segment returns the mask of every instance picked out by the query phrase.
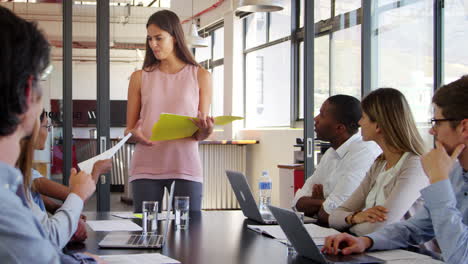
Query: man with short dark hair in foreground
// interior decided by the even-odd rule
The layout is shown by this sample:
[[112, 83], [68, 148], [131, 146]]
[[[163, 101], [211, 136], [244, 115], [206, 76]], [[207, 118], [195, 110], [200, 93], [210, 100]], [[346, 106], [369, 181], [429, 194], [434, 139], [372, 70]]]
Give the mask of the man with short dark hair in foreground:
[[[5, 7], [0, 7], [0, 171], [0, 263], [95, 263], [94, 257], [80, 253], [71, 255], [64, 254], [49, 241], [44, 230], [29, 208], [26, 195], [26, 190], [23, 185], [23, 176], [19, 170], [14, 167], [20, 152], [20, 139], [30, 136], [42, 110], [42, 89], [40, 85], [40, 80], [49, 64], [50, 47], [44, 36], [38, 29], [35, 23], [29, 22], [18, 17]], [[72, 198], [82, 206], [83, 202], [91, 196], [95, 189], [95, 184], [90, 175], [84, 172], [77, 173], [73, 170], [70, 179], [70, 190]]]

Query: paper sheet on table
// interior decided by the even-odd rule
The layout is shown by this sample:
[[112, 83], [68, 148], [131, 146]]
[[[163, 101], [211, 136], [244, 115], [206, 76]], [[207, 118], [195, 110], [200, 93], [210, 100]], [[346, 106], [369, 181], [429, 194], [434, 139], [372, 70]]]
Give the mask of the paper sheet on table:
[[[192, 136], [199, 128], [193, 123], [191, 119], [198, 119], [192, 117], [172, 114], [162, 113], [159, 118], [158, 122], [154, 123], [152, 130], [152, 134], [150, 140], [155, 141], [166, 140], [170, 140], [184, 138]], [[225, 125], [236, 120], [240, 120], [244, 118], [240, 117], [234, 116], [219, 116], [214, 118], [215, 122], [215, 125]]]
[[393, 260], [387, 261], [384, 263], [389, 264], [443, 264], [444, 262], [435, 259], [429, 258], [424, 258], [420, 259], [411, 259]]
[[388, 261], [403, 260], [413, 260], [424, 259], [422, 260], [433, 259], [429, 256], [425, 255], [405, 250], [397, 249], [399, 250], [374, 251], [376, 252], [366, 252], [366, 254], [374, 257]]
[[100, 258], [110, 264], [138, 264], [142, 263], [155, 264], [177, 264], [181, 263], [181, 262], [158, 253], [152, 253], [148, 254], [139, 254], [117, 255], [110, 255], [100, 256]]
[[[314, 224], [304, 224], [307, 231], [317, 245], [324, 245], [324, 238], [331, 235], [338, 234], [340, 233], [337, 230], [329, 228], [325, 228]], [[285, 241], [287, 238], [283, 231], [279, 225], [247, 225], [248, 228], [260, 233], [269, 235], [281, 241]]]
[[88, 173], [91, 173], [95, 162], [100, 160], [109, 159], [114, 156], [116, 152], [120, 149], [131, 136], [132, 134], [130, 133], [118, 142], [115, 146], [104, 152], [87, 160], [80, 163], [78, 165], [80, 169]]
[[90, 228], [94, 231], [105, 231], [109, 232], [116, 231], [142, 231], [141, 227], [135, 223], [129, 220], [88, 220], [86, 222]]
[[[131, 212], [114, 212], [113, 211], [112, 216], [125, 219], [138, 219], [136, 218], [142, 219], [142, 214], [139, 214]], [[166, 218], [166, 212], [160, 212], [162, 213], [158, 213], [158, 220], [160, 221], [164, 221]], [[174, 213], [170, 215], [170, 220], [176, 219], [175, 218]]]

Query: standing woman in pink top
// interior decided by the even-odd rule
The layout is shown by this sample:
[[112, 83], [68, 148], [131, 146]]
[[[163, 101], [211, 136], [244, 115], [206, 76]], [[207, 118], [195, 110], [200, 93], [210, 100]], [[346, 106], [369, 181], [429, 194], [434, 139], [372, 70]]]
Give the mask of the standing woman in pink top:
[[[146, 53], [142, 69], [133, 73], [130, 80], [128, 95], [126, 135], [130, 131], [133, 135], [131, 140], [137, 144], [132, 158], [130, 170], [130, 181], [132, 185], [133, 194], [134, 212], [141, 212], [142, 201], [159, 201], [160, 209], [165, 186], [169, 187], [175, 180], [175, 196], [190, 196], [190, 211], [197, 211], [201, 210], [202, 188], [203, 178], [198, 148], [198, 141], [204, 140], [212, 133], [214, 120], [207, 116], [210, 106], [212, 95], [212, 85], [210, 73], [197, 64], [186, 45], [180, 21], [176, 14], [168, 10], [155, 12], [149, 19], [147, 25]], [[200, 129], [191, 137], [182, 139], [163, 141], [149, 141], [153, 124], [157, 122], [161, 113], [169, 113], [194, 117], [198, 117], [200, 121], [193, 121]]]

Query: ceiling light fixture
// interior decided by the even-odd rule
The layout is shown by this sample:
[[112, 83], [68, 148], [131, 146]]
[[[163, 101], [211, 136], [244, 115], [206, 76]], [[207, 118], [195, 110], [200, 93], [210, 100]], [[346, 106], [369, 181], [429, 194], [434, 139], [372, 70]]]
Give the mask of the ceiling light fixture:
[[249, 12], [271, 12], [280, 11], [284, 9], [283, 0], [237, 0], [237, 9], [238, 11]]
[[[186, 37], [187, 45], [188, 45], [193, 48], [201, 48], [208, 47], [208, 43], [206, 39], [199, 36], [198, 31], [197, 25], [194, 23], [193, 12], [193, 0], [192, 1], [192, 24], [189, 30], [189, 34]], [[199, 18], [197, 21], [199, 22]]]

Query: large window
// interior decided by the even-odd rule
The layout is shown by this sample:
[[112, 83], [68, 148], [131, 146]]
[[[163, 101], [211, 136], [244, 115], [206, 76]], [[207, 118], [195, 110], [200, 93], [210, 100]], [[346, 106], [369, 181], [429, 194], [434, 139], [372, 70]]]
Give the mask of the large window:
[[208, 43], [208, 47], [202, 48], [197, 48], [195, 51], [195, 59], [206, 69], [210, 71], [212, 75], [213, 93], [210, 115], [215, 116], [224, 115], [224, 28], [220, 25], [213, 26], [213, 28], [206, 30], [205, 37]]
[[269, 41], [271, 41], [284, 37], [289, 36], [291, 33], [291, 5], [289, 2], [282, 11], [270, 13], [269, 26], [270, 24], [269, 31]]
[[[357, 98], [361, 98], [361, 27], [360, 23], [361, 9], [360, 10], [361, 0], [338, 1], [326, 0], [318, 0], [314, 2], [314, 19], [315, 23], [314, 62], [314, 113], [309, 114], [317, 115], [322, 104], [329, 96], [337, 94], [344, 94], [351, 95]], [[298, 99], [299, 112], [298, 119], [304, 119], [304, 114], [303, 75], [303, 44], [302, 41], [300, 45], [299, 90], [299, 101]], [[304, 2], [301, 0], [301, 15], [303, 12]]]
[[383, 87], [392, 87], [401, 91], [409, 102], [413, 115], [421, 131], [421, 136], [427, 136], [427, 122], [431, 116], [431, 99], [434, 87], [433, 78], [433, 54], [434, 50], [433, 39], [433, 1], [391, 1], [385, 0], [384, 4], [380, 3], [376, 6], [373, 20], [375, 24], [372, 27], [373, 54], [376, 61], [376, 66], [373, 70], [374, 85], [372, 89]]
[[[350, 0], [314, 0], [315, 23], [314, 64], [314, 93], [313, 97], [314, 113], [309, 113], [316, 115], [321, 105], [329, 96], [337, 94], [349, 94], [361, 100], [363, 92], [382, 87], [392, 87], [401, 91], [406, 97], [421, 133], [429, 141], [427, 120], [432, 116], [431, 99], [435, 87], [434, 78], [435, 51], [440, 45], [442, 54], [442, 65], [441, 70], [443, 83], [448, 83], [468, 73], [468, 53], [465, 48], [468, 44], [468, 35], [465, 30], [468, 26], [468, 2], [457, 0], [445, 0], [443, 8], [435, 9], [434, 1], [416, 0], [384, 0], [372, 1]], [[287, 125], [286, 117], [291, 113], [289, 108], [298, 110], [296, 119], [304, 119], [304, 110], [304, 69], [304, 0], [299, 0], [298, 29], [290, 38], [281, 36], [287, 36], [287, 15], [278, 13], [256, 13], [245, 18], [246, 88], [246, 113], [248, 126]], [[291, 105], [290, 100], [293, 91], [286, 78], [295, 79], [296, 73], [291, 71], [297, 63], [297, 81], [298, 97], [295, 105]], [[277, 45], [287, 41], [293, 47], [298, 44], [297, 58], [288, 55], [287, 47], [283, 44], [283, 50], [270, 48], [270, 44]], [[263, 95], [272, 91], [283, 97], [282, 104], [271, 106]], [[257, 115], [271, 108], [283, 114], [274, 120], [265, 119]], [[370, 33], [362, 38], [364, 15], [370, 23]], [[271, 59], [264, 56], [272, 56], [278, 58], [275, 69], [270, 69], [266, 66]], [[434, 34], [437, 23], [442, 23], [442, 39], [437, 39]], [[371, 6], [372, 13], [363, 13], [362, 2]], [[363, 41], [370, 41], [372, 48], [362, 52]], [[267, 85], [269, 76], [274, 76], [275, 82], [273, 88]], [[434, 20], [434, 13], [442, 13], [443, 21]], [[363, 88], [362, 83], [371, 84]], [[363, 69], [370, 69], [363, 73]], [[367, 60], [361, 61], [364, 56]], [[287, 69], [285, 65], [293, 68]], [[288, 89], [290, 93], [285, 96]]]
[[353, 24], [355, 25], [334, 32], [331, 36], [331, 46], [330, 51], [331, 55], [330, 62], [331, 66], [330, 79], [331, 83], [330, 88], [330, 95], [343, 94], [350, 95], [360, 99], [361, 95], [361, 34], [360, 25]]
[[291, 51], [291, 5], [290, 1], [285, 1], [285, 7], [281, 12], [267, 13], [255, 13], [248, 16], [244, 19], [244, 24], [245, 86], [245, 105], [246, 127], [252, 127], [283, 126], [289, 126], [291, 121]]
[[246, 123], [247, 127], [284, 126], [289, 126], [290, 120], [290, 42], [288, 41], [246, 54]]
[[467, 49], [468, 45], [468, 1], [450, 0], [445, 0], [444, 33], [444, 70], [443, 75], [445, 84], [449, 83], [468, 73], [468, 53]]
[[255, 13], [246, 17], [245, 22], [244, 20], [245, 26], [245, 46], [247, 49], [263, 44], [267, 42], [267, 19], [268, 13], [258, 12], [260, 13]]
[[[333, 2], [335, 9], [335, 10], [334, 14], [337, 15], [346, 13], [351, 12], [361, 7], [361, 0], [334, 0]], [[327, 1], [330, 2], [330, 0]]]

